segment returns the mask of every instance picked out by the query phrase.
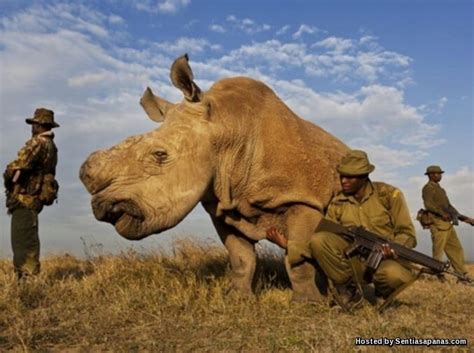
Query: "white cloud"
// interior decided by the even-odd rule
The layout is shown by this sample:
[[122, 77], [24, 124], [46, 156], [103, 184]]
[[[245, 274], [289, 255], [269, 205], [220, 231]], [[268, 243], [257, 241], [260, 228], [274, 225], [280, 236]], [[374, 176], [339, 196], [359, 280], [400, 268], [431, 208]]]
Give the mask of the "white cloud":
[[400, 180], [400, 175], [399, 171], [404, 168], [417, 165], [428, 156], [428, 152], [421, 150], [417, 150], [399, 149], [387, 146], [381, 143], [376, 145], [367, 143], [361, 139], [355, 139], [350, 144], [352, 148], [361, 149], [367, 152], [370, 160], [376, 167], [374, 174], [374, 180], [382, 180], [386, 182], [398, 184]]
[[349, 50], [353, 48], [354, 46], [351, 39], [347, 39], [335, 37], [327, 37], [325, 39], [314, 44], [315, 47], [322, 47], [328, 49], [330, 52], [335, 53], [341, 53]]
[[225, 33], [226, 31], [226, 30], [222, 25], [212, 24], [214, 25], [210, 25], [209, 28], [211, 31], [219, 33]]
[[305, 25], [307, 24], [302, 24], [295, 33], [292, 34], [293, 39], [297, 39], [301, 38], [303, 34], [314, 34], [319, 32], [320, 31], [317, 27], [313, 26]]
[[383, 172], [383, 176], [393, 179], [396, 171], [418, 163], [428, 156], [428, 149], [435, 144], [443, 143], [443, 139], [435, 138], [440, 128], [426, 123], [423, 115], [416, 108], [406, 104], [402, 92], [393, 87], [377, 86], [366, 86], [351, 94], [345, 93], [335, 93], [325, 94], [319, 93], [308, 87], [301, 81], [282, 81], [267, 76], [266, 81], [293, 110], [302, 117], [319, 125], [340, 138], [350, 146], [360, 148], [369, 151], [379, 166], [378, 172]]
[[372, 83], [382, 79], [395, 82], [399, 87], [401, 82], [405, 84], [411, 83], [410, 72], [406, 69], [411, 63], [411, 58], [397, 53], [386, 51], [367, 51], [352, 40], [333, 37], [330, 37], [311, 46], [303, 42], [285, 42], [281, 40], [273, 39], [262, 42], [256, 42], [249, 44], [243, 44], [240, 48], [232, 50], [218, 61], [223, 65], [231, 65], [235, 67], [244, 66], [248, 64], [257, 65], [260, 70], [278, 71], [276, 70], [287, 71], [291, 69], [302, 69], [306, 75], [321, 77], [328, 77], [336, 81], [346, 81], [362, 80]]
[[442, 114], [445, 107], [448, 102], [449, 101], [447, 97], [441, 97], [440, 99], [423, 104], [419, 107], [420, 111], [422, 111], [427, 115], [433, 115], [433, 116]]
[[189, 5], [191, 1], [189, 0], [162, 0], [158, 1], [154, 0], [141, 0], [134, 2], [136, 8], [139, 10], [152, 13], [175, 13]]
[[359, 43], [362, 44], [368, 44], [375, 43], [376, 45], [376, 40], [379, 38], [369, 35], [364, 35], [366, 36], [362, 36], [359, 40]]
[[194, 38], [182, 37], [172, 42], [163, 42], [155, 43], [154, 46], [160, 50], [169, 54], [180, 55], [186, 53], [199, 53], [207, 50], [208, 49], [215, 51], [222, 49], [220, 45], [212, 44], [208, 40], [201, 38]]
[[118, 15], [112, 14], [113, 15], [109, 15], [108, 19], [109, 23], [114, 24], [121, 24], [125, 23], [124, 19]]
[[290, 28], [290, 26], [289, 25], [285, 25], [279, 29], [275, 34], [278, 36], [280, 36], [286, 34]]
[[257, 23], [253, 20], [249, 18], [240, 19], [233, 15], [229, 15], [226, 19], [226, 21], [232, 25], [235, 29], [238, 29], [247, 33], [248, 34], [252, 35], [261, 32], [267, 31], [271, 29], [271, 26], [267, 24], [259, 24]]
[[3, 17], [0, 22], [2, 26], [12, 32], [25, 33], [32, 32], [36, 33], [53, 32], [57, 31], [57, 24], [61, 23], [61, 27], [67, 26], [69, 29], [79, 31], [85, 34], [88, 33], [92, 35], [103, 39], [109, 37], [108, 31], [104, 26], [105, 22], [112, 20], [116, 24], [120, 23], [120, 17], [115, 15], [106, 16], [100, 13], [82, 5], [62, 4], [57, 4], [45, 7], [33, 6], [26, 11], [17, 14], [11, 17]]
[[439, 99], [438, 104], [438, 112], [441, 113], [448, 101], [448, 98], [447, 97], [443, 97]]

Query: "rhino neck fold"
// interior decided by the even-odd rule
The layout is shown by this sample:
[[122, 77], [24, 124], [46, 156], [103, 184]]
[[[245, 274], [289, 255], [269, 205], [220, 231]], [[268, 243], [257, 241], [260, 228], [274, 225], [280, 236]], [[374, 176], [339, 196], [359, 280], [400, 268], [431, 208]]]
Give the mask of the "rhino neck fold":
[[223, 212], [242, 208], [246, 210], [250, 211], [251, 207], [246, 199], [246, 195], [250, 185], [253, 166], [255, 162], [255, 153], [256, 139], [251, 138], [244, 141], [240, 141], [229, 148], [222, 154], [218, 161], [214, 182], [214, 194], [218, 201], [216, 213], [216, 216], [221, 216]]

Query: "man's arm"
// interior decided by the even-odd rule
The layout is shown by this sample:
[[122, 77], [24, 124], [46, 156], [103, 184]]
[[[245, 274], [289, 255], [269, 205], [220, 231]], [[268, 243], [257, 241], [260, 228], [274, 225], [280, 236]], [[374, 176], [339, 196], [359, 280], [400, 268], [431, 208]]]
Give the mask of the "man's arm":
[[[465, 215], [459, 213], [455, 207], [450, 203], [449, 204], [449, 215], [450, 213], [452, 219], [450, 220], [453, 220], [453, 224], [457, 225], [457, 220], [464, 222], [471, 225], [472, 226], [474, 226], [474, 219]], [[454, 221], [455, 219], [456, 221], [455, 223]]]
[[404, 197], [402, 193], [399, 189], [395, 189], [392, 193], [390, 200], [391, 202], [391, 210], [392, 220], [394, 228], [394, 242], [395, 242], [409, 248], [413, 248], [417, 245], [416, 234], [415, 229], [412, 221], [407, 204]]
[[[39, 158], [41, 154], [42, 145], [39, 138], [32, 138], [26, 142], [24, 146], [18, 151], [17, 158], [13, 161], [8, 164], [7, 169], [14, 171], [19, 170], [28, 170], [33, 169]], [[15, 172], [12, 173], [14, 176]]]
[[465, 215], [459, 214], [456, 210], [457, 214], [457, 218], [458, 220], [471, 225], [472, 226], [474, 226], [474, 218], [469, 217]]
[[5, 188], [11, 192], [16, 184], [19, 182], [21, 177], [26, 173], [23, 172], [33, 169], [41, 155], [42, 146], [40, 140], [36, 138], [32, 138], [26, 142], [24, 146], [18, 151], [17, 158], [8, 164], [5, 171], [3, 175], [4, 179], [4, 184]]

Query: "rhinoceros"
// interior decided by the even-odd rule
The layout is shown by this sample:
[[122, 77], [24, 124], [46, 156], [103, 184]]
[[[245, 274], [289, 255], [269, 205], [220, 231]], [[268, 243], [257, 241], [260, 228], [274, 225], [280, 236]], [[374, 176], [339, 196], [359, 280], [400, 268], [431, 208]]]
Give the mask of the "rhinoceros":
[[[210, 216], [218, 234], [229, 254], [233, 289], [242, 294], [252, 295], [251, 285], [256, 265], [255, 243], [264, 238], [268, 228], [273, 225], [285, 232], [290, 242], [303, 242], [313, 234], [333, 193], [340, 188], [336, 167], [348, 147], [338, 139], [321, 128], [299, 117], [264, 83], [248, 77], [225, 78], [218, 81], [204, 93], [194, 81], [187, 54], [175, 59], [171, 67], [170, 80], [184, 95], [182, 102], [174, 104], [153, 94], [150, 88], [146, 89], [140, 102], [150, 119], [161, 124], [157, 129], [144, 134], [130, 137], [109, 149], [93, 152], [81, 166], [80, 177], [92, 198], [91, 202], [94, 215], [98, 220], [111, 223], [119, 234], [127, 239], [138, 240], [174, 227], [200, 202]], [[308, 261], [292, 267], [285, 261], [291, 282], [294, 300], [319, 300], [320, 296], [315, 285], [315, 270]]]

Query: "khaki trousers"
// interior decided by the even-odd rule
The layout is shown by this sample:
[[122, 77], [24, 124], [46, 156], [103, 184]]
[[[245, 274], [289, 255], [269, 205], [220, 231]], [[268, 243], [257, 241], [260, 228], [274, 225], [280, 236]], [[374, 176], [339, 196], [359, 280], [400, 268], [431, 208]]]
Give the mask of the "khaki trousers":
[[468, 272], [465, 267], [464, 252], [455, 229], [453, 226], [446, 222], [435, 222], [430, 228], [433, 247], [433, 258], [442, 261], [445, 252], [452, 265], [453, 269], [457, 272], [463, 274]]
[[[365, 270], [365, 265], [359, 258], [355, 257], [350, 260], [346, 259], [344, 252], [351, 244], [340, 236], [329, 232], [318, 232], [311, 240], [310, 245], [312, 257], [316, 259], [321, 267], [328, 277], [336, 284], [343, 284], [349, 281], [353, 276], [353, 270], [350, 262], [351, 260], [356, 272], [357, 279], [362, 282], [363, 274]], [[399, 287], [412, 280], [414, 277], [410, 270], [394, 260], [388, 259], [382, 261], [379, 267], [373, 277], [373, 281], [376, 291], [379, 296], [386, 297]]]
[[11, 214], [11, 241], [13, 253], [13, 261], [14, 269], [18, 276], [37, 274], [40, 270], [40, 264], [39, 260], [40, 252], [40, 243], [38, 233], [38, 214], [36, 211], [21, 207], [13, 210]]

